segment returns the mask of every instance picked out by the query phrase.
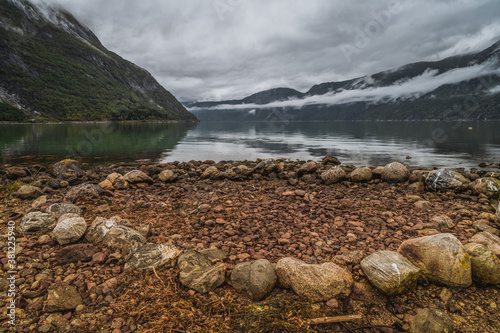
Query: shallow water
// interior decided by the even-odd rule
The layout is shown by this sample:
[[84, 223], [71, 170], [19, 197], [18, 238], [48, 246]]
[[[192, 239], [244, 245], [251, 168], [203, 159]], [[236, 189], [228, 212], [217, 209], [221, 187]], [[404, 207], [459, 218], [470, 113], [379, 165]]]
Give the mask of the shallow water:
[[319, 161], [325, 155], [337, 156], [344, 164], [363, 165], [382, 165], [396, 160], [411, 166], [474, 168], [481, 162], [500, 163], [500, 139], [499, 122], [258, 122], [201, 122], [197, 124], [138, 123], [81, 123], [59, 124], [0, 124], [0, 146], [3, 163], [13, 163], [23, 160], [55, 161], [69, 156], [90, 163], [112, 162], [145, 159], [164, 162], [198, 160], [254, 160], [258, 158], [282, 158]]

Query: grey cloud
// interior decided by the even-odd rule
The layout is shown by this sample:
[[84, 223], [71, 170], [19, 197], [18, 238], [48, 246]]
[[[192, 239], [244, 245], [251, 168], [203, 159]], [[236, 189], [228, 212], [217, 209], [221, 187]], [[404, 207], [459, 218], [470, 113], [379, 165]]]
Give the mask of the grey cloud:
[[[367, 1], [313, 0], [309, 1], [297, 0], [180, 0], [47, 0], [67, 9], [93, 30], [106, 47], [151, 72], [163, 86], [182, 100], [200, 100], [241, 98], [261, 90], [285, 85], [303, 91], [318, 83], [349, 79], [366, 75], [422, 60], [435, 60], [464, 51], [476, 51], [488, 46], [500, 38], [500, 0], [460, 0], [456, 1], [408, 0]], [[340, 45], [354, 46], [356, 51], [348, 60]], [[364, 45], [360, 39], [360, 33], [365, 36]]]

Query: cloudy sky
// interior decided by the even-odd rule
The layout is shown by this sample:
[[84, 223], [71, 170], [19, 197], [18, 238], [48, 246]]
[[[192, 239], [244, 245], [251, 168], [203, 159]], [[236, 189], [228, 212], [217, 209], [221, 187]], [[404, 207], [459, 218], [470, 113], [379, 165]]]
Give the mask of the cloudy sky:
[[480, 50], [489, 46], [500, 38], [500, 0], [408, 0], [352, 1], [330, 0], [103, 0], [46, 0], [50, 3], [61, 5], [92, 30], [106, 47], [149, 71], [161, 84], [181, 101], [237, 99], [262, 90], [277, 87], [289, 87], [305, 92], [314, 84], [349, 79], [401, 66], [408, 63], [426, 60], [438, 60], [454, 54]]

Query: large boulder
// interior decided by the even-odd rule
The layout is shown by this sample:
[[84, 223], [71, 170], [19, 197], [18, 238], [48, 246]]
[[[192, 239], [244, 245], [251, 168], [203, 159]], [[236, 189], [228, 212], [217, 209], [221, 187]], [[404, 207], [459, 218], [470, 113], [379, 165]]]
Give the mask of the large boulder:
[[82, 298], [74, 286], [68, 285], [58, 285], [48, 290], [47, 295], [47, 301], [44, 308], [44, 312], [59, 312], [73, 310], [79, 305], [84, 303]]
[[437, 234], [404, 241], [399, 247], [398, 252], [404, 256], [415, 265], [420, 268], [429, 281], [448, 286], [455, 287], [467, 287], [471, 285], [472, 281], [470, 259], [459, 240], [454, 235], [447, 233]]
[[470, 242], [475, 243], [486, 245], [496, 256], [500, 258], [500, 237], [499, 237], [488, 232], [481, 232], [471, 237]]
[[372, 254], [365, 258], [361, 262], [361, 268], [371, 283], [388, 295], [396, 295], [415, 288], [419, 275], [420, 269], [414, 265], [407, 259], [397, 252], [389, 251], [381, 251]]
[[431, 308], [424, 308], [418, 313], [410, 323], [408, 333], [453, 333], [453, 320], [445, 313], [437, 309]]
[[126, 263], [124, 269], [135, 268], [139, 270], [151, 270], [161, 268], [169, 268], [173, 267], [177, 258], [181, 252], [178, 248], [172, 245], [152, 244], [151, 243], [140, 246], [135, 252], [134, 251]]
[[274, 269], [271, 263], [265, 259], [262, 259], [251, 262], [239, 263], [234, 269], [231, 275], [231, 281], [233, 286], [238, 292], [255, 301], [258, 301], [263, 299], [272, 291], [277, 280], [277, 277]]
[[126, 219], [122, 219], [118, 216], [114, 216], [113, 218], [107, 219], [98, 216], [89, 227], [87, 230], [84, 241], [95, 244], [102, 243], [107, 246], [126, 250], [127, 252], [132, 253], [139, 248], [142, 244], [146, 243], [146, 238], [136, 230], [131, 228], [130, 224]]
[[489, 197], [500, 198], [500, 180], [492, 177], [484, 177], [486, 178], [481, 178], [474, 181], [471, 185], [472, 192], [476, 194], [483, 194]]
[[82, 209], [72, 204], [62, 203], [55, 203], [48, 207], [46, 210], [47, 213], [53, 213], [56, 217], [57, 218], [61, 217], [63, 215], [72, 213], [73, 214], [82, 215], [83, 212]]
[[41, 189], [37, 187], [30, 185], [22, 185], [16, 192], [12, 193], [12, 196], [15, 197], [22, 199], [33, 199], [43, 195], [43, 193]]
[[132, 170], [123, 176], [124, 180], [128, 182], [129, 183], [149, 183], [149, 184], [153, 183], [153, 179], [149, 176], [143, 172], [139, 170]]
[[463, 176], [459, 173], [455, 171], [447, 169], [440, 169], [429, 172], [429, 173], [425, 179], [425, 183], [428, 188], [433, 191], [440, 191], [444, 192], [449, 191], [453, 191], [458, 192], [467, 190], [469, 186], [469, 180]]
[[475, 282], [481, 285], [500, 284], [500, 259], [485, 245], [477, 243], [467, 243], [464, 247], [471, 259], [472, 271], [472, 277]]
[[39, 212], [32, 212], [25, 215], [22, 219], [20, 225], [20, 230], [23, 234], [28, 235], [41, 235], [46, 234], [52, 231], [56, 225], [56, 218], [52, 214]]
[[214, 290], [218, 287], [223, 284], [225, 280], [226, 266], [220, 262], [213, 265], [211, 261], [205, 254], [190, 250], [181, 255], [178, 260], [178, 266], [180, 271], [179, 278], [182, 285], [195, 290], [201, 293], [206, 293]]
[[62, 176], [64, 178], [80, 177], [84, 174], [81, 163], [75, 160], [69, 159], [65, 159], [54, 164], [51, 168], [51, 173], [56, 177]]
[[409, 169], [404, 165], [398, 162], [394, 162], [386, 165], [383, 169], [381, 176], [382, 180], [383, 180], [389, 183], [399, 183], [407, 181], [409, 179], [410, 173]]
[[349, 296], [352, 290], [353, 284], [353, 279], [350, 273], [344, 269], [331, 262], [320, 264], [307, 264], [298, 259], [288, 257], [279, 260], [276, 266], [276, 272], [280, 285], [284, 287], [293, 289], [295, 293], [313, 302], [327, 301], [333, 298], [340, 298]]
[[80, 239], [84, 235], [87, 228], [87, 224], [83, 218], [78, 216], [75, 214], [68, 214], [62, 216], [53, 230], [53, 234], [57, 242], [61, 245], [69, 244], [70, 243], [74, 243]]
[[64, 199], [73, 202], [78, 202], [89, 201], [98, 198], [102, 189], [100, 186], [93, 184], [80, 184], [69, 189]]
[[366, 167], [359, 167], [361, 168], [357, 168], [351, 172], [350, 177], [352, 181], [357, 182], [362, 182], [369, 181], [372, 179], [373, 175], [372, 171], [370, 168]]
[[337, 166], [332, 167], [322, 173], [321, 174], [320, 176], [324, 183], [328, 185], [331, 184], [338, 182], [346, 178], [347, 178], [347, 174], [342, 167], [341, 167], [337, 165]]

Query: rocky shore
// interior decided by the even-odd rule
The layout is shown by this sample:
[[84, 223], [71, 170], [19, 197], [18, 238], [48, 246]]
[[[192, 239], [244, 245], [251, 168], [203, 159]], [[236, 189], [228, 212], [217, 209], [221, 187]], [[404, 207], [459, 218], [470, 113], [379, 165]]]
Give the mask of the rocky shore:
[[0, 300], [1, 331], [40, 332], [299, 332], [452, 332], [500, 332], [500, 210], [500, 173], [480, 170], [408, 168], [400, 163], [366, 167], [343, 166], [336, 158], [327, 156], [322, 162], [277, 160], [199, 162], [152, 164], [147, 161], [91, 166], [68, 159], [51, 165], [4, 165], [0, 170], [1, 259]]

